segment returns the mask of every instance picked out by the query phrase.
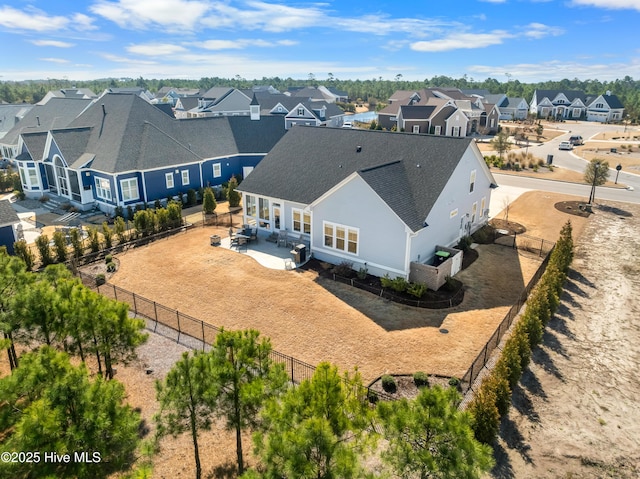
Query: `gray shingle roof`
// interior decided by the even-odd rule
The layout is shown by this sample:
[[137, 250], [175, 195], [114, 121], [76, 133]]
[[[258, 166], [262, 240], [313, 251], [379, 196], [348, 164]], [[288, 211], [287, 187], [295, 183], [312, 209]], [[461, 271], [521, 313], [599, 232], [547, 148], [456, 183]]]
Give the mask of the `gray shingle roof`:
[[404, 105], [400, 107], [403, 119], [428, 119], [433, 113], [436, 108], [436, 105]]
[[424, 221], [470, 143], [470, 139], [364, 130], [324, 128], [296, 126], [284, 137], [241, 184], [239, 190], [249, 193], [268, 196], [305, 204], [310, 204], [356, 171], [414, 232], [421, 229]]
[[47, 137], [47, 132], [34, 132], [34, 133], [23, 134], [23, 140], [26, 147], [28, 151], [28, 155], [19, 155], [17, 159], [33, 160], [38, 161], [43, 158]]
[[91, 100], [87, 99], [51, 98], [48, 102], [42, 105], [35, 105], [24, 117], [19, 123], [6, 134], [2, 141], [4, 144], [13, 145], [17, 145], [19, 136], [22, 133], [42, 131], [46, 131], [55, 128], [64, 128], [85, 109], [91, 104]]
[[12, 225], [19, 222], [20, 220], [16, 212], [9, 201], [5, 200], [0, 200], [0, 228], [8, 225]]
[[59, 130], [52, 133], [55, 138], [61, 138], [59, 146], [65, 159], [71, 163], [82, 157], [87, 158], [95, 154], [91, 167], [96, 170], [109, 173], [159, 168], [192, 162], [207, 158], [223, 157], [240, 153], [266, 153], [285, 133], [284, 124], [281, 118], [252, 121], [249, 116], [235, 117], [217, 117], [177, 120], [170, 117], [136, 95], [126, 94], [107, 94], [83, 113], [64, 131]]

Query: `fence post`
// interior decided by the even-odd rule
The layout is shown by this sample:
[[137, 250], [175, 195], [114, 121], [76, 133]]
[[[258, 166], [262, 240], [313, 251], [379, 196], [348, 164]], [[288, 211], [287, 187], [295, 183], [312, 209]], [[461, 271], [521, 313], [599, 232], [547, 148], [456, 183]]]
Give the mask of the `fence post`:
[[177, 343], [179, 343], [181, 333], [180, 320], [180, 316], [179, 311], [176, 310], [177, 321], [178, 329], [178, 336]]
[[474, 379], [473, 374], [475, 362], [473, 362], [470, 368], [469, 388], [470, 390], [472, 383], [473, 385]]
[[295, 384], [294, 377], [294, 366], [293, 357], [290, 357], [291, 363], [291, 382]]
[[157, 326], [158, 322], [157, 307], [157, 306], [156, 302], [155, 301], [153, 302], [154, 308], [154, 317], [155, 321], [154, 332], [155, 334]]
[[113, 287], [114, 297], [116, 301], [118, 300], [117, 295], [117, 290], [115, 284]]
[[137, 316], [137, 311], [136, 294], [134, 293], [132, 293], [133, 300], [134, 312]]
[[202, 334], [202, 349], [204, 352], [205, 348], [205, 336], [204, 327], [204, 323], [203, 321], [199, 321], [201, 322]]

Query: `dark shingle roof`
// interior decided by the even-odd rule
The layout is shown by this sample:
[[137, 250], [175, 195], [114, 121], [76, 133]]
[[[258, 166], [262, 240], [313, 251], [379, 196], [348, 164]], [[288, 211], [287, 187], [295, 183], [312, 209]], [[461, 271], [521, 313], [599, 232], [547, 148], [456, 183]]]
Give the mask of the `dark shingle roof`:
[[104, 96], [81, 115], [66, 130], [52, 132], [55, 138], [63, 139], [59, 145], [63, 155], [69, 163], [73, 163], [84, 154], [86, 158], [95, 155], [91, 167], [96, 170], [110, 173], [166, 167], [211, 158], [221, 157], [243, 153], [266, 153], [286, 133], [282, 119], [252, 121], [249, 116], [237, 117], [215, 117], [179, 120], [170, 117], [136, 95], [126, 94], [109, 94]]
[[585, 95], [583, 91], [575, 90], [535, 90], [538, 105], [542, 99], [547, 98], [552, 102], [557, 96], [561, 93], [571, 102], [577, 98], [584, 101]]
[[42, 105], [35, 105], [24, 117], [19, 123], [6, 134], [2, 141], [4, 144], [13, 145], [17, 145], [19, 136], [22, 133], [45, 131], [55, 128], [61, 128], [65, 127], [84, 110], [91, 104], [91, 100], [87, 99], [51, 98], [48, 102]]
[[5, 200], [0, 200], [0, 228], [8, 225], [12, 225], [19, 222], [20, 220], [16, 212], [9, 201]]
[[19, 156], [17, 159], [31, 160], [38, 161], [43, 158], [48, 132], [35, 132], [33, 133], [23, 134], [23, 141], [28, 151], [28, 155]]
[[428, 119], [432, 114], [437, 107], [433, 105], [404, 105], [400, 107], [403, 119]]
[[470, 144], [470, 139], [364, 130], [324, 128], [296, 126], [283, 138], [242, 183], [239, 189], [245, 192], [273, 197], [308, 205], [356, 171], [413, 231], [419, 230], [457, 165], [459, 160]]
[[604, 94], [603, 97], [611, 109], [619, 109], [624, 108], [624, 106], [616, 95], [612, 94]]

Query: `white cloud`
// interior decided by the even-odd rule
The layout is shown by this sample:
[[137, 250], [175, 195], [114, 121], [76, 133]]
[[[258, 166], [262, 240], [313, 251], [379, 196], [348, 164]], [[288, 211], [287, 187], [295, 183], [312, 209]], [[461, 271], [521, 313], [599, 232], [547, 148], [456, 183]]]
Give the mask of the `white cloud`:
[[100, 53], [99, 55], [103, 58], [107, 60], [115, 63], [130, 64], [144, 66], [153, 65], [157, 65], [159, 62], [148, 60], [142, 60], [138, 58], [130, 58], [117, 55], [109, 53]]
[[5, 5], [0, 8], [0, 25], [12, 30], [25, 30], [41, 32], [62, 30], [67, 28], [70, 22], [68, 18], [61, 16], [51, 16], [40, 10], [30, 7], [23, 11]]
[[114, 1], [101, 0], [89, 7], [90, 11], [112, 21], [122, 28], [129, 28], [145, 30], [158, 25], [177, 30], [187, 28], [192, 28], [196, 23], [210, 8], [209, 2], [196, 0], [165, 0], [161, 1], [153, 0], [122, 0]]
[[181, 54], [187, 51], [184, 47], [177, 45], [166, 43], [149, 43], [147, 44], [130, 45], [126, 47], [126, 51], [130, 53], [147, 56], [164, 56], [177, 54]]
[[591, 6], [600, 8], [611, 9], [632, 9], [640, 11], [640, 0], [572, 0], [573, 5], [587, 6]]
[[546, 25], [539, 23], [531, 23], [525, 27], [524, 34], [525, 36], [530, 38], [539, 39], [548, 36], [558, 36], [563, 34], [564, 30], [560, 28]]
[[533, 82], [555, 80], [560, 80], [566, 78], [577, 78], [582, 80], [595, 79], [602, 81], [608, 81], [622, 78], [627, 75], [636, 78], [640, 76], [640, 62], [622, 63], [588, 63], [568, 61], [564, 60], [553, 60], [537, 63], [525, 63], [501, 65], [472, 65], [467, 68], [468, 72], [496, 77], [502, 72], [509, 72], [513, 78], [523, 82]]
[[31, 43], [37, 46], [43, 46], [47, 47], [48, 46], [62, 48], [69, 48], [75, 46], [75, 44], [67, 42], [52, 40], [32, 40]]
[[51, 57], [47, 58], [41, 58], [38, 60], [42, 61], [54, 63], [64, 64], [69, 63], [69, 60], [58, 58], [54, 58]]
[[213, 39], [201, 42], [193, 43], [194, 46], [208, 50], [232, 50], [243, 49], [253, 47], [268, 48], [272, 47], [297, 45], [298, 42], [290, 40], [268, 41], [260, 39], [248, 39], [222, 40]]
[[496, 30], [490, 33], [462, 33], [452, 34], [451, 36], [435, 40], [415, 42], [411, 44], [411, 49], [416, 51], [425, 52], [438, 52], [461, 49], [468, 49], [483, 48], [488, 46], [502, 44], [504, 39], [512, 37], [508, 32], [500, 30]]

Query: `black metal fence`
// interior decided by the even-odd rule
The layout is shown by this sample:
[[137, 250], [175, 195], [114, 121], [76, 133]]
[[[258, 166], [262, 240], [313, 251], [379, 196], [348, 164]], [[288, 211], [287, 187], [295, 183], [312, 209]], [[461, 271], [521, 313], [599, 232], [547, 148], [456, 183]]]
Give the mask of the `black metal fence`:
[[494, 243], [499, 245], [511, 247], [515, 249], [527, 251], [537, 254], [541, 257], [548, 255], [555, 245], [555, 242], [524, 234], [513, 233], [515, 234], [501, 234], [496, 230], [494, 238]]
[[[207, 351], [214, 342], [220, 328], [204, 322], [196, 318], [109, 283], [97, 284], [95, 277], [78, 271], [79, 277], [84, 285], [105, 296], [128, 304], [131, 312], [136, 315], [145, 319], [147, 329], [170, 339], [190, 349]], [[317, 367], [275, 350], [271, 350], [270, 357], [275, 363], [283, 364], [291, 382], [297, 384], [312, 377]], [[375, 391], [377, 399], [390, 400], [393, 398], [383, 392]], [[372, 389], [364, 386], [363, 397], [370, 397]]]
[[330, 277], [335, 281], [355, 287], [369, 292], [376, 295], [394, 302], [414, 307], [433, 309], [441, 309], [450, 308], [458, 305], [464, 300], [464, 290], [462, 288], [449, 298], [440, 300], [428, 299], [421, 300], [419, 299], [414, 300], [409, 298], [402, 297], [382, 287], [371, 285], [353, 278], [346, 278], [333, 273]]
[[468, 392], [472, 385], [481, 373], [483, 367], [487, 364], [492, 352], [496, 349], [504, 335], [509, 329], [525, 303], [529, 295], [545, 271], [553, 248], [546, 254], [546, 256], [519, 296], [517, 301], [509, 310], [491, 337], [480, 352], [467, 371], [461, 379], [463, 392]]

